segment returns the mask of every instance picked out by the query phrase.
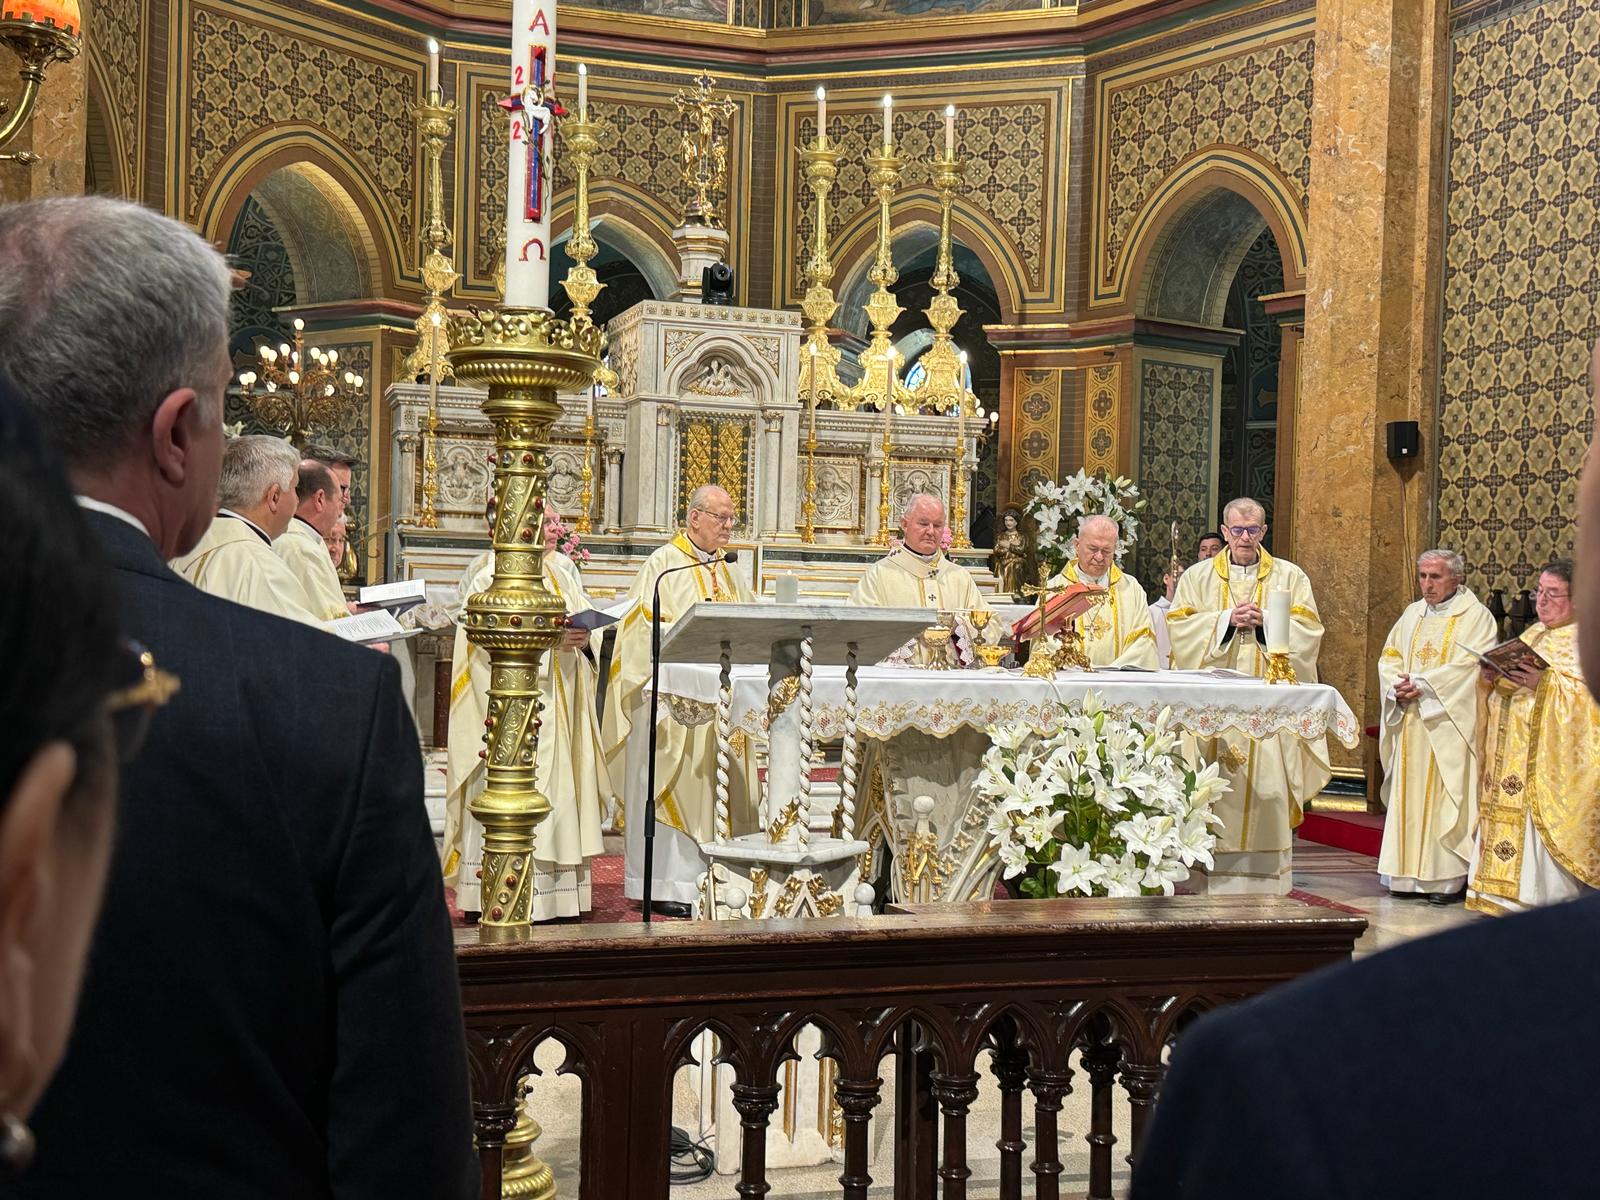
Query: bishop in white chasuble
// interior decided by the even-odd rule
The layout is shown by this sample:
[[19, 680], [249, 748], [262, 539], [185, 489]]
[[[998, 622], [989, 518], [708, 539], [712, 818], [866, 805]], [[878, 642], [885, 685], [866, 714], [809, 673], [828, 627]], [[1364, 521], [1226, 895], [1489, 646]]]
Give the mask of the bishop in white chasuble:
[[[648, 782], [648, 724], [652, 618], [658, 615], [664, 630], [700, 601], [751, 603], [755, 600], [744, 576], [720, 559], [735, 520], [732, 501], [721, 488], [709, 487], [698, 490], [689, 507], [687, 528], [645, 560], [626, 597], [632, 603], [618, 625], [605, 702], [603, 737], [606, 760], [614, 778], [625, 780], [625, 897], [643, 898], [644, 812]], [[655, 902], [690, 905], [696, 902], [699, 878], [707, 868], [699, 844], [713, 840], [717, 744], [715, 723], [687, 727], [675, 720], [662, 704], [658, 719], [654, 802], [657, 816], [652, 897]], [[744, 754], [737, 754], [731, 770], [730, 810], [735, 836], [755, 829], [757, 819], [745, 777]], [[658, 578], [661, 582], [659, 609], [652, 613], [652, 597]]]
[[335, 620], [349, 615], [350, 610], [336, 569], [331, 561], [322, 533], [298, 514], [290, 522], [285, 532], [272, 543], [273, 549], [283, 561], [305, 594], [313, 614], [323, 621]]
[[[1300, 682], [1315, 682], [1323, 628], [1307, 575], [1292, 562], [1271, 557], [1258, 543], [1267, 526], [1254, 501], [1241, 514], [1236, 501], [1224, 516], [1241, 523], [1237, 535], [1225, 524], [1230, 550], [1188, 568], [1179, 581], [1167, 620], [1174, 669], [1225, 668], [1262, 678], [1268, 669], [1263, 617], [1269, 593], [1282, 590], [1290, 592], [1289, 660]], [[1307, 740], [1284, 732], [1258, 739], [1230, 732], [1216, 738], [1196, 740], [1197, 753], [1206, 761], [1217, 763], [1230, 787], [1214, 807], [1223, 824], [1217, 831], [1216, 864], [1206, 880], [1209, 891], [1287, 894], [1291, 887], [1292, 830], [1301, 823], [1303, 802], [1318, 794], [1332, 776], [1325, 738]]]
[[1082, 518], [1074, 545], [1074, 559], [1048, 583], [1052, 587], [1069, 587], [1080, 584], [1105, 590], [1105, 597], [1088, 611], [1073, 619], [1092, 667], [1132, 666], [1155, 670], [1162, 665], [1157, 651], [1153, 621], [1143, 587], [1130, 575], [1125, 574], [1114, 562], [1120, 528], [1115, 521], [1103, 515], [1093, 514]]
[[1492, 615], [1461, 582], [1465, 567], [1452, 552], [1429, 552], [1417, 563], [1424, 596], [1407, 607], [1391, 630], [1378, 662], [1381, 703], [1379, 750], [1384, 769], [1382, 793], [1387, 811], [1378, 868], [1382, 881], [1394, 892], [1452, 896], [1462, 891], [1470, 863], [1477, 820], [1478, 771], [1477, 736], [1479, 663], [1472, 653], [1494, 645], [1497, 630]]
[[1558, 562], [1542, 574], [1536, 602], [1541, 620], [1520, 635], [1549, 665], [1543, 670], [1519, 672], [1516, 681], [1499, 677], [1487, 690], [1480, 728], [1483, 743], [1479, 827], [1466, 905], [1480, 912], [1500, 914], [1573, 899], [1600, 887], [1600, 712], [1583, 679], [1578, 658], [1578, 626], [1571, 612], [1571, 563]]
[[265, 530], [245, 516], [223, 509], [191, 552], [171, 562], [173, 569], [200, 589], [268, 613], [320, 627], [323, 623], [293, 572], [276, 552]]
[[[579, 916], [591, 909], [590, 859], [603, 853], [601, 816], [613, 793], [601, 748], [595, 702], [597, 674], [591, 659], [575, 635], [541, 659], [539, 681], [543, 704], [534, 785], [547, 796], [552, 811], [535, 829], [533, 921]], [[468, 641], [464, 624], [457, 625], [452, 660], [443, 852], [446, 883], [455, 886], [457, 907], [481, 913], [482, 826], [470, 813], [470, 803], [486, 787], [486, 769], [481, 758], [491, 671], [488, 654]], [[570, 614], [592, 608], [575, 563], [554, 549], [549, 538], [543, 564], [545, 585], [563, 600]], [[493, 552], [486, 552], [470, 565], [461, 582], [460, 603], [489, 587], [493, 576]]]

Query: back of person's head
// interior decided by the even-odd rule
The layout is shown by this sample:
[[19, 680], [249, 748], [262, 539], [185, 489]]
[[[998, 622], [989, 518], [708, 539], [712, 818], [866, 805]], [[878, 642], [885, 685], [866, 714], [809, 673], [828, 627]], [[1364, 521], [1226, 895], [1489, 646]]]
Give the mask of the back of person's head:
[[300, 455], [289, 442], [280, 437], [256, 434], [231, 438], [226, 444], [218, 486], [219, 506], [246, 513], [260, 504], [271, 488], [289, 491], [294, 487]]
[[335, 496], [335, 485], [331, 473], [325, 465], [317, 460], [306, 458], [300, 462], [298, 479], [296, 489], [298, 502], [303, 505], [312, 500], [321, 492], [331, 501]]
[[0, 1108], [13, 1134], [28, 1114], [59, 1061], [70, 1026], [85, 955], [108, 867], [116, 782], [116, 747], [111, 710], [113, 694], [140, 681], [142, 666], [119, 638], [113, 585], [97, 544], [29, 414], [0, 388], [0, 511], [6, 512], [8, 573], [0, 598], [0, 788], [0, 969], [5, 988], [0, 1008]]
[[45, 438], [81, 484], [85, 478], [116, 479], [125, 494], [103, 497], [139, 515], [166, 558], [190, 549], [210, 522], [221, 443], [222, 400], [231, 372], [226, 349], [231, 275], [222, 256], [189, 228], [148, 208], [107, 197], [89, 196], [34, 201], [0, 208], [0, 379], [22, 403], [32, 406]]

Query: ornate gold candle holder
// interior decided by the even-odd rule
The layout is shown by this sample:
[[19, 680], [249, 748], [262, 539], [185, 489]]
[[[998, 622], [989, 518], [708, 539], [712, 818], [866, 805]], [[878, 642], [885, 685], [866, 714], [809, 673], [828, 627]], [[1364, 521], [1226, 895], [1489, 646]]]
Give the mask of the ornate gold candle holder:
[[1287, 652], [1272, 652], [1267, 655], [1267, 669], [1264, 681], [1269, 684], [1287, 683], [1293, 685], [1298, 685], [1298, 679]]
[[564, 602], [544, 584], [543, 525], [551, 428], [562, 412], [555, 395], [588, 387], [600, 364], [601, 332], [585, 322], [560, 323], [543, 310], [504, 308], [451, 317], [449, 354], [458, 377], [488, 390], [482, 409], [495, 431], [492, 546], [495, 571], [489, 588], [468, 598], [465, 617], [468, 640], [489, 654], [490, 674], [485, 759], [488, 785], [469, 808], [484, 828], [482, 937], [489, 939], [523, 934], [531, 925], [534, 828], [550, 811], [549, 801], [534, 785], [541, 706], [537, 678], [541, 657], [557, 645], [568, 620]]

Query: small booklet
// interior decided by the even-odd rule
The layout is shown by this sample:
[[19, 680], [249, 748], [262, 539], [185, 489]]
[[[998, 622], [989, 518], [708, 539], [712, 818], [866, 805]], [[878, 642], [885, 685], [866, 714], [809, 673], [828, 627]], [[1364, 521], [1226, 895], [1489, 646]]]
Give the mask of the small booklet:
[[362, 607], [383, 609], [398, 614], [427, 601], [426, 580], [418, 578], [362, 587], [358, 592], [358, 602]]
[[391, 613], [381, 608], [323, 622], [324, 630], [357, 644], [367, 645], [402, 640], [420, 633], [422, 629], [406, 629], [399, 625]]
[[568, 626], [594, 632], [616, 623], [620, 617], [599, 609], [589, 609], [576, 613], [570, 614], [568, 618]]
[[1498, 671], [1501, 675], [1509, 678], [1512, 671], [1524, 665], [1539, 670], [1546, 669], [1550, 664], [1530, 646], [1519, 638], [1514, 638], [1481, 652], [1469, 650], [1480, 662]]

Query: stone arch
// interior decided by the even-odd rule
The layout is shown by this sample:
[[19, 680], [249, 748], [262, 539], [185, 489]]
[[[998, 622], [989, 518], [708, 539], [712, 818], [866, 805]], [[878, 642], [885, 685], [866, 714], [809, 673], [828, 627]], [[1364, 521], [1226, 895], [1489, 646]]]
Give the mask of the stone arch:
[[109, 117], [110, 109], [105, 100], [106, 90], [98, 57], [91, 53], [86, 90], [86, 130], [85, 189], [86, 193], [128, 197], [132, 194], [132, 182], [128, 179], [125, 164], [127, 160], [119, 128]]
[[[641, 283], [646, 294], [634, 298], [664, 300], [672, 296], [677, 286], [675, 264], [651, 236], [629, 220], [610, 211], [604, 211], [591, 218], [591, 234], [600, 251], [591, 263], [603, 283], [613, 276], [620, 276], [626, 289], [637, 292]], [[570, 225], [554, 239], [552, 250], [552, 289], [558, 317], [566, 312], [565, 301], [556, 293], [571, 261], [566, 251], [573, 231]], [[618, 308], [613, 290], [601, 291], [595, 303], [596, 321], [603, 324], [631, 306], [627, 303]]]
[[606, 180], [591, 191], [590, 206], [594, 237], [610, 244], [638, 267], [658, 299], [669, 298], [677, 288], [678, 256], [671, 234], [671, 217], [659, 208], [658, 203], [637, 189], [618, 181]]
[[[341, 268], [354, 268], [361, 282], [359, 296], [393, 295], [410, 255], [402, 252], [397, 231], [375, 185], [327, 139], [324, 133], [309, 126], [268, 131], [241, 144], [216, 172], [197, 206], [196, 226], [205, 237], [215, 242], [226, 240], [248, 198], [258, 196], [264, 183], [276, 177], [285, 198], [279, 200], [280, 209], [303, 209], [299, 239], [307, 255], [333, 249]], [[315, 294], [332, 289], [314, 285], [299, 295], [299, 303], [355, 297]], [[286, 246], [293, 235], [285, 231]], [[287, 199], [292, 189], [298, 200]]]
[[710, 370], [714, 360], [730, 363], [749, 385], [749, 392], [756, 407], [763, 407], [785, 394], [775, 360], [770, 362], [759, 353], [752, 353], [752, 346], [744, 340], [718, 333], [702, 334], [669, 360], [665, 382], [668, 395], [680, 396]]

